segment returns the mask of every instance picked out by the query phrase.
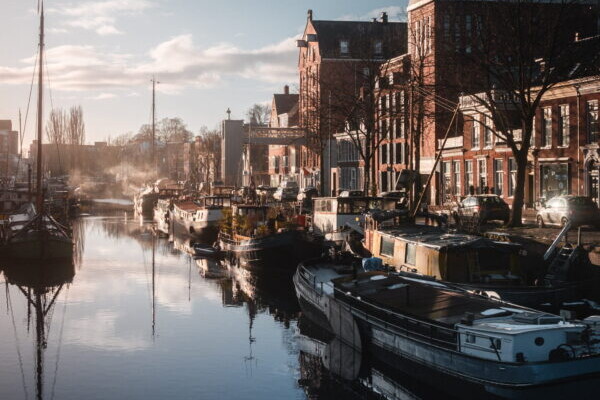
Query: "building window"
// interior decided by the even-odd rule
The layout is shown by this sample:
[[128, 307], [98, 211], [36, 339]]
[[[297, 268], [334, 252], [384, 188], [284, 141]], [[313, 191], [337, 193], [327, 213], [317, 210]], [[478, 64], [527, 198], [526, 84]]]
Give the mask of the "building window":
[[494, 162], [494, 193], [498, 195], [498, 196], [502, 196], [503, 192], [503, 177], [504, 173], [503, 168], [503, 160], [501, 159], [495, 159]]
[[454, 33], [455, 49], [456, 53], [460, 52], [461, 48], [461, 26], [460, 17], [459, 15], [455, 15]]
[[465, 181], [467, 194], [471, 194], [471, 187], [475, 188], [474, 187], [473, 163], [470, 159], [469, 161], [465, 161]]
[[340, 40], [340, 53], [343, 55], [348, 55], [349, 53], [349, 41], [347, 40]]
[[465, 37], [466, 35], [465, 42], [466, 40], [465, 47], [465, 52], [468, 54], [472, 52], [472, 48], [471, 44], [472, 38], [472, 16], [470, 15], [466, 15], [465, 18]]
[[541, 147], [551, 147], [552, 143], [552, 111], [549, 107], [543, 109], [543, 123], [542, 130], [543, 128], [542, 138], [542, 142]]
[[479, 175], [478, 183], [478, 187], [479, 193], [483, 193], [487, 192], [488, 188], [487, 171], [486, 159], [482, 159], [478, 160], [478, 177]]
[[380, 56], [383, 55], [383, 45], [382, 40], [375, 40], [374, 47], [374, 53], [376, 56]]
[[478, 149], [480, 146], [480, 125], [477, 119], [473, 118], [471, 131], [472, 143], [472, 148]]
[[535, 114], [532, 118], [532, 123], [530, 141], [530, 147], [535, 147], [536, 128], [536, 119]]
[[404, 163], [403, 144], [404, 143], [395, 143], [395, 163], [398, 164], [402, 164]]
[[509, 158], [509, 176], [508, 185], [509, 183], [508, 192], [508, 196], [513, 198], [514, 194], [516, 185], [517, 169], [517, 164], [515, 159], [513, 158]]
[[452, 166], [450, 161], [445, 161], [447, 162], [443, 162], [442, 166], [443, 170], [443, 192], [445, 196], [446, 196], [452, 193], [452, 181], [451, 183], [452, 175], [452, 169], [451, 171]]
[[407, 243], [406, 248], [405, 260], [406, 264], [412, 265], [416, 265], [416, 251], [417, 247], [416, 244], [412, 243]]
[[568, 163], [554, 163], [552, 164], [543, 164], [541, 167], [541, 195], [546, 199], [550, 199], [556, 196], [569, 194], [568, 187]]
[[394, 239], [382, 236], [380, 245], [381, 249], [380, 252], [381, 254], [389, 257], [393, 257], [394, 255]]
[[447, 47], [449, 45], [450, 37], [450, 16], [448, 15], [444, 15], [443, 20], [443, 25], [444, 39]]
[[461, 194], [461, 179], [460, 162], [458, 161], [454, 161], [453, 163], [454, 179], [454, 194], [458, 196], [462, 195]]
[[587, 126], [588, 136], [590, 143], [598, 142], [600, 133], [599, 120], [599, 111], [598, 100], [594, 100], [592, 101], [588, 101], [587, 106]]
[[492, 146], [493, 141], [493, 137], [492, 124], [493, 126], [492, 118], [488, 116], [485, 116], [484, 137], [484, 147], [487, 148], [491, 148]]
[[559, 128], [559, 146], [565, 147], [569, 147], [570, 137], [570, 132], [569, 109], [569, 105], [565, 104], [560, 106], [560, 118], [558, 126]]

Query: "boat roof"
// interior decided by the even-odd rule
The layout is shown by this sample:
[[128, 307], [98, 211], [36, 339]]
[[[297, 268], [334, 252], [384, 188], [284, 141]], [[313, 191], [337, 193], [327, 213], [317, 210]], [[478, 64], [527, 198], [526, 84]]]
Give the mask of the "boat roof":
[[380, 234], [407, 241], [438, 249], [459, 247], [463, 247], [493, 243], [491, 240], [473, 235], [458, 233], [449, 233], [437, 227], [425, 225], [415, 225], [408, 224], [390, 227], [383, 227], [378, 230]]
[[[337, 289], [378, 307], [417, 319], [436, 323], [451, 328], [462, 321], [467, 313], [472, 313], [475, 319], [487, 318], [485, 311], [491, 309], [496, 309], [502, 304], [497, 301], [474, 295], [459, 290], [455, 290], [439, 282], [414, 279], [409, 279], [395, 275], [374, 274], [360, 274], [356, 282], [350, 277], [337, 278], [332, 281]], [[516, 308], [512, 311], [527, 310]]]
[[202, 207], [198, 205], [191, 201], [183, 201], [181, 202], [176, 202], [175, 201], [174, 206], [182, 210], [187, 211], [195, 211], [202, 208]]

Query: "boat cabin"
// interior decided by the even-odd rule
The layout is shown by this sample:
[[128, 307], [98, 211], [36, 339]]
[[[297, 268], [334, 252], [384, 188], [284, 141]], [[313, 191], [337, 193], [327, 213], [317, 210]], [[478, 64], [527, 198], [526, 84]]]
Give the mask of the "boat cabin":
[[406, 271], [428, 276], [444, 281], [460, 283], [521, 284], [524, 280], [524, 274], [521, 268], [520, 246], [512, 243], [496, 242], [489, 239], [471, 235], [447, 232], [437, 227], [421, 225], [406, 224], [372, 230], [367, 229], [365, 233], [365, 243], [373, 256], [381, 258], [384, 263], [394, 267], [400, 271]]
[[313, 214], [312, 221], [314, 232], [318, 234], [326, 234], [336, 232], [340, 230], [348, 224], [361, 226], [364, 222], [364, 214], [369, 211], [375, 209], [382, 210], [385, 208], [384, 199], [376, 197], [360, 197], [322, 197], [313, 199]]
[[232, 203], [231, 196], [229, 195], [214, 195], [210, 196], [205, 196], [200, 198], [195, 201], [195, 203], [202, 207], [211, 208], [216, 208], [231, 207]]

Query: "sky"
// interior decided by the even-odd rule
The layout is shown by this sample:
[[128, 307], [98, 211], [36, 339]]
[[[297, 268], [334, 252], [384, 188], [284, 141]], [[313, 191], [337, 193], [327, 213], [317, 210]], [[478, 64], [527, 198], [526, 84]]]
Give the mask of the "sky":
[[[167, 117], [181, 117], [192, 132], [197, 133], [203, 125], [214, 129], [226, 116], [226, 109], [231, 108], [233, 118], [244, 119], [245, 112], [253, 103], [269, 102], [273, 93], [281, 93], [285, 84], [298, 87], [296, 40], [303, 33], [308, 9], [313, 9], [314, 19], [333, 20], [368, 20], [387, 10], [391, 20], [401, 20], [405, 14], [405, 0], [147, 0], [45, 0], [46, 56], [48, 89], [44, 97], [46, 116], [51, 108], [66, 108], [76, 105], [83, 106], [87, 142], [101, 141], [128, 132], [137, 132], [141, 125], [151, 122], [151, 79], [154, 74], [160, 83], [157, 87], [157, 120]], [[0, 0], [1, 29], [0, 40], [0, 119], [13, 119], [13, 127], [18, 127], [19, 108], [25, 118], [38, 41], [39, 18], [36, 10], [37, 0]], [[35, 133], [35, 90], [30, 107], [24, 144], [28, 145]]]

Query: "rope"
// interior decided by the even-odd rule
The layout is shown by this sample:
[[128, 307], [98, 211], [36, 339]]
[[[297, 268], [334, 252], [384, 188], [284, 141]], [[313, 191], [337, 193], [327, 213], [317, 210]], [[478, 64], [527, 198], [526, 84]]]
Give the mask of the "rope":
[[20, 149], [19, 156], [17, 164], [17, 173], [18, 173], [22, 156], [22, 148], [25, 134], [26, 130], [29, 111], [35, 77], [37, 69], [37, 62], [39, 55], [39, 50], [36, 54], [32, 76], [29, 93], [26, 111], [24, 124], [23, 128], [23, 132], [21, 134], [19, 148]]

